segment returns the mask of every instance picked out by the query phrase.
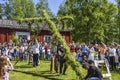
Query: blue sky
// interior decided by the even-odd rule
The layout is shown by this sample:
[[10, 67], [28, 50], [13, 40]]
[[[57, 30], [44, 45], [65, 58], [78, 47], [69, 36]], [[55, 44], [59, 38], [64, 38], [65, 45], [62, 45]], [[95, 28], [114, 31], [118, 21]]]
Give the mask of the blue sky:
[[[62, 2], [64, 0], [48, 0], [49, 6], [52, 12], [56, 15], [58, 11], [59, 7], [59, 6]], [[115, 0], [109, 0], [110, 2], [115, 3]], [[5, 0], [0, 0], [0, 4], [1, 3], [4, 1], [7, 1]], [[40, 0], [33, 0], [35, 3], [39, 1]]]
[[[58, 11], [59, 7], [59, 6], [62, 2], [64, 0], [48, 0], [49, 6], [52, 12], [56, 15]], [[36, 3], [40, 0], [34, 0], [35, 4]]]
[[115, 0], [109, 0], [110, 2], [115, 3], [116, 3]]

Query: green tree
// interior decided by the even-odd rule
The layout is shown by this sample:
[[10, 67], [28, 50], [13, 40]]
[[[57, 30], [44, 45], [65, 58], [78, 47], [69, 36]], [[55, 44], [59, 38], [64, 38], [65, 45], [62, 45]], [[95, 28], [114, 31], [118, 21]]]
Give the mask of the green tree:
[[[104, 31], [106, 36], [105, 37], [105, 41], [108, 45], [109, 44], [112, 42], [118, 42], [119, 38], [118, 40], [118, 35], [119, 31], [116, 23], [115, 24], [115, 20], [110, 26], [109, 24], [109, 28], [105, 31]], [[114, 23], [114, 24], [113, 25], [113, 23]]]
[[5, 9], [4, 14], [7, 18], [7, 19], [11, 19], [12, 9], [10, 0], [8, 3], [7, 1], [4, 5], [4, 11]]
[[39, 0], [39, 1], [36, 5], [37, 16], [42, 16], [42, 12], [40, 11], [45, 10], [46, 10], [49, 15], [52, 16], [53, 16], [53, 15], [49, 7], [48, 1], [46, 0]]
[[65, 1], [64, 1], [60, 4], [58, 14], [60, 16], [69, 14], [68, 13], [67, 5], [65, 5]]
[[118, 37], [117, 37], [119, 40], [119, 45], [120, 43], [120, 0], [116, 0], [117, 4], [118, 12], [116, 19], [117, 17], [116, 24], [117, 22], [118, 33]]
[[[116, 6], [112, 3], [109, 3], [108, 0], [66, 0], [64, 7], [68, 6], [67, 7], [67, 11], [66, 11], [66, 8], [65, 10], [61, 10], [61, 11], [65, 11], [65, 13], [67, 12], [67, 16], [68, 15], [73, 15], [74, 17], [74, 22], [73, 26], [74, 25], [72, 29], [73, 29], [73, 39], [76, 41], [85, 42], [90, 43], [90, 42], [95, 40], [100, 41], [104, 41], [107, 35], [104, 34], [108, 32], [104, 32], [107, 31], [108, 31], [109, 26], [111, 25], [114, 19], [113, 17], [115, 16], [117, 10]], [[58, 15], [60, 15], [60, 11], [59, 9]], [[64, 9], [63, 7], [62, 9]]]
[[24, 12], [24, 18], [29, 18], [37, 16], [36, 15], [35, 6], [33, 0], [22, 0], [22, 5]]
[[[6, 6], [5, 15], [7, 14], [7, 17], [10, 19], [15, 19], [20, 18], [24, 16], [23, 8], [22, 7], [21, 0], [8, 0], [10, 1], [6, 2], [6, 4], [5, 8]], [[9, 12], [9, 16], [8, 14]]]
[[3, 12], [2, 5], [3, 4], [0, 4], [0, 20], [2, 17]]
[[4, 7], [5, 11], [5, 17], [6, 15], [8, 19], [14, 19], [25, 18], [34, 17], [36, 15], [35, 10], [34, 4], [32, 0], [8, 0], [5, 4], [5, 9]]

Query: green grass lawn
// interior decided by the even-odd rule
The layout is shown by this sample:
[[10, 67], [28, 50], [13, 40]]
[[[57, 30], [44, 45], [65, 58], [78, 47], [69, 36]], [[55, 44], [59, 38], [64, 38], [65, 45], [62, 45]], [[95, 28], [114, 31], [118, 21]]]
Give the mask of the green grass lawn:
[[[31, 66], [33, 65], [28, 65], [28, 63], [26, 62], [19, 62], [13, 67], [15, 68], [14, 71], [10, 71], [10, 80], [77, 80], [78, 78], [75, 74], [75, 72], [71, 69], [70, 65], [68, 68], [66, 74], [68, 75], [64, 75], [60, 76], [57, 74], [56, 73], [52, 74], [50, 72], [50, 65], [49, 67], [50, 63], [49, 61], [41, 61], [40, 64], [41, 65], [35, 68]], [[120, 73], [118, 72], [112, 72], [112, 79], [115, 80], [120, 80]], [[106, 78], [105, 80], [107, 80]], [[13, 63], [14, 65], [14, 62]]]

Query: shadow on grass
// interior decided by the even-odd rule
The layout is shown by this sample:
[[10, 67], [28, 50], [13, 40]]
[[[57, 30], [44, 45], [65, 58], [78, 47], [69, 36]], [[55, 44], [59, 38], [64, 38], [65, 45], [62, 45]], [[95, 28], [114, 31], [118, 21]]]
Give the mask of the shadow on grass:
[[33, 66], [31, 65], [22, 65], [18, 66], [15, 66], [15, 68], [33, 68]]
[[64, 80], [62, 79], [54, 78], [54, 77], [59, 75], [55, 74], [57, 75], [53, 74], [52, 74], [48, 71], [25, 71], [17, 70], [13, 70], [14, 72], [18, 72], [26, 74], [35, 76], [40, 77], [42, 77], [49, 80]]

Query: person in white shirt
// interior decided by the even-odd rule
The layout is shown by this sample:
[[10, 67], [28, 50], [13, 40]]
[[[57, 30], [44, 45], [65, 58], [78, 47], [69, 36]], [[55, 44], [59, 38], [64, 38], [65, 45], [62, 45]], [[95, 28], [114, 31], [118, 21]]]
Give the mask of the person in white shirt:
[[111, 45], [111, 47], [109, 49], [109, 53], [110, 65], [112, 70], [116, 69], [115, 58], [116, 54], [116, 50], [114, 46], [115, 45]]
[[36, 41], [35, 41], [32, 47], [33, 51], [33, 65], [34, 67], [38, 66], [38, 61], [39, 63], [38, 59], [39, 61], [39, 43]]
[[95, 51], [92, 43], [90, 46], [89, 52], [88, 61], [94, 61], [94, 53]]

